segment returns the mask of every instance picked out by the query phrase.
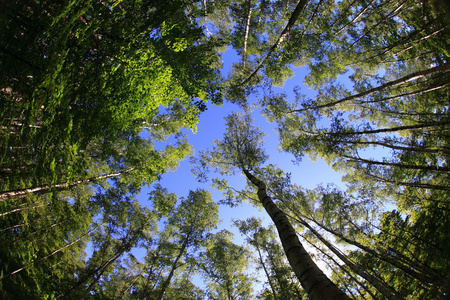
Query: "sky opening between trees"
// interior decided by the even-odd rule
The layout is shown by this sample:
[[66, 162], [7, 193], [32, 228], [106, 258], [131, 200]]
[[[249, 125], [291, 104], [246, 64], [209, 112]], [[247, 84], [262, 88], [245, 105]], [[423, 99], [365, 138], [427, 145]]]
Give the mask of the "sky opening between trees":
[[[27, 1], [1, 1], [0, 6], [0, 299], [289, 299], [450, 299], [450, 189], [449, 185], [450, 131], [450, 6], [447, 0], [343, 0], [339, 1], [307, 0], [200, 0], [127, 0]], [[172, 181], [173, 174], [189, 169], [191, 174]], [[319, 172], [321, 163], [340, 173]], [[224, 210], [228, 221], [225, 227], [219, 223]], [[308, 177], [317, 179], [312, 187]], [[265, 218], [255, 216], [258, 209]]]

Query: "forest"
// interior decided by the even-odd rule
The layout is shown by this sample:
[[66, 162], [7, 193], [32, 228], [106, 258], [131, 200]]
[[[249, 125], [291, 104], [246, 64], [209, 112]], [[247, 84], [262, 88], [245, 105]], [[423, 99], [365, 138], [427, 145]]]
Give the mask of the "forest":
[[[213, 299], [222, 300], [255, 299], [278, 300], [450, 299], [450, 110], [450, 1], [444, 0], [86, 0], [1, 0], [0, 6], [0, 299]], [[268, 156], [265, 138], [269, 133], [254, 121], [255, 113], [276, 128], [278, 150], [291, 156], [299, 172], [310, 172], [302, 168], [302, 159], [324, 160], [332, 169], [343, 174], [343, 184], [325, 183], [314, 188], [307, 188]], [[237, 109], [225, 118], [225, 133], [206, 149], [193, 149], [187, 134], [196, 132], [204, 114], [213, 108], [221, 109], [228, 103]], [[189, 186], [189, 192], [179, 196], [162, 183], [164, 178], [187, 159], [198, 181], [209, 187]], [[233, 219], [234, 232], [219, 227], [219, 212], [225, 207], [236, 210], [244, 202], [264, 212], [267, 222], [249, 213], [244, 219]], [[313, 94], [298, 87], [288, 91], [284, 84], [302, 69], [306, 71], [303, 82]], [[224, 59], [226, 51], [234, 51], [237, 58], [224, 73]], [[237, 187], [233, 183], [237, 175], [244, 185]], [[144, 189], [151, 191], [140, 201]], [[245, 241], [237, 243], [236, 234]]]

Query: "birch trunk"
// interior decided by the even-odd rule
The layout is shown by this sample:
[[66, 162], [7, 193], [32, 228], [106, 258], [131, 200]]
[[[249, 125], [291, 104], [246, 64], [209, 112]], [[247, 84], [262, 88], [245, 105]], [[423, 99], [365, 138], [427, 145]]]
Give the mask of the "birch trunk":
[[313, 228], [309, 224], [303, 220], [298, 220], [301, 224], [308, 228], [321, 242], [341, 260], [357, 274], [363, 278], [372, 285], [385, 296], [388, 300], [403, 300], [404, 298], [397, 294], [397, 292], [392, 290], [392, 288], [388, 286], [373, 275], [368, 273], [363, 270], [358, 266], [353, 263], [342, 253]]
[[246, 63], [247, 57], [247, 48], [249, 31], [250, 23], [251, 19], [252, 11], [253, 0], [249, 0], [248, 4], [249, 6], [248, 12], [245, 29], [244, 41], [243, 58], [244, 64]]
[[[351, 245], [355, 246], [376, 257], [400, 269], [412, 277], [417, 279], [424, 283], [433, 283], [442, 284], [443, 279], [441, 275], [434, 271], [429, 274], [423, 274], [420, 272], [416, 271], [417, 268], [414, 263], [409, 266], [405, 265], [397, 259], [393, 257], [388, 256], [386, 252], [380, 250], [376, 251], [355, 241], [350, 239], [339, 233], [331, 229], [324, 226], [316, 220], [312, 219], [311, 220], [323, 229]], [[430, 270], [425, 271], [430, 273]]]
[[51, 189], [55, 189], [59, 191], [73, 187], [80, 184], [85, 184], [93, 182], [99, 180], [111, 178], [119, 176], [130, 172], [134, 170], [134, 167], [118, 172], [105, 175], [97, 176], [86, 179], [80, 180], [70, 183], [64, 182], [66, 183], [50, 184], [44, 185], [36, 187], [27, 188], [23, 189], [6, 191], [7, 192], [0, 193], [0, 202], [10, 198], [20, 197], [30, 193], [44, 193], [50, 191]]
[[44, 260], [69, 247], [77, 243], [81, 240], [86, 236], [97, 229], [100, 226], [98, 226], [93, 229], [87, 232], [74, 241], [70, 243], [68, 243], [64, 246], [39, 259], [32, 262], [2, 277], [0, 277], [0, 279], [9, 277], [10, 276], [20, 272], [25, 269], [34, 264]]
[[280, 210], [267, 194], [266, 189], [266, 184], [254, 176], [248, 170], [242, 169], [245, 175], [258, 189], [258, 197], [260, 201], [276, 226], [284, 251], [291, 266], [299, 281], [312, 300], [330, 300], [349, 299], [349, 297], [334, 284], [318, 267], [311, 258], [299, 240], [296, 232], [292, 226], [284, 212]]
[[287, 24], [274, 45], [272, 46], [262, 62], [258, 66], [249, 77], [248, 77], [241, 83], [237, 86], [242, 86], [249, 82], [263, 67], [266, 63], [271, 57], [284, 40], [289, 34], [291, 30], [303, 9], [309, 1], [305, 0], [300, 0], [290, 18]]

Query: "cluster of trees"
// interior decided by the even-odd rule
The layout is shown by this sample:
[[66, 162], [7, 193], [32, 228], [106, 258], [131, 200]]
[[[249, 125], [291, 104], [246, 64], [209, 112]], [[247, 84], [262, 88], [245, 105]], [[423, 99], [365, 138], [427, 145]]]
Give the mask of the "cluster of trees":
[[[0, 292], [3, 299], [344, 299], [438, 299], [450, 296], [450, 220], [449, 191], [450, 9], [446, 0], [421, 1], [345, 0], [340, 1], [304, 0], [212, 0], [60, 1], [56, 3], [17, 0], [2, 4], [0, 19], [0, 123]], [[234, 244], [232, 232], [217, 231], [218, 207], [208, 191], [195, 189], [181, 199], [155, 182], [193, 152], [181, 130], [194, 129], [207, 103], [220, 104], [224, 100], [236, 103], [246, 112], [228, 115], [225, 137], [195, 157], [197, 175], [204, 181], [211, 170], [220, 176], [212, 180], [214, 187], [225, 192], [227, 203], [233, 206], [244, 200], [264, 209], [275, 225], [266, 229], [258, 219], [236, 220], [235, 225], [246, 238], [247, 246]], [[323, 159], [336, 170], [345, 173], [346, 191], [331, 184], [307, 191], [271, 162], [264, 150], [264, 132], [254, 126], [248, 110], [256, 104], [269, 121], [277, 124], [281, 149], [294, 155], [299, 162], [305, 156]], [[296, 88], [294, 100], [274, 87], [281, 87], [302, 66], [309, 70], [304, 82], [317, 92], [316, 96], [304, 95]], [[235, 49], [239, 58], [225, 79], [220, 76], [220, 54], [229, 47]], [[248, 183], [241, 191], [229, 185], [226, 175], [243, 173]], [[146, 205], [134, 199], [144, 186], [154, 185]], [[253, 292], [255, 277], [247, 271], [252, 264], [260, 271], [261, 291]], [[316, 265], [320, 259], [329, 271], [329, 277]], [[196, 275], [205, 282], [203, 287], [196, 286]], [[166, 147], [154, 147], [156, 142], [166, 143]]]

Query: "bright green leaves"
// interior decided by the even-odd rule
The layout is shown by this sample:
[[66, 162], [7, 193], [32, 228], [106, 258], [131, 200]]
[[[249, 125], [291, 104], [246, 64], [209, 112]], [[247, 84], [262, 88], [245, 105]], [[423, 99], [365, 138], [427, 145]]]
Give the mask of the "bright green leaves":
[[[0, 251], [0, 259], [11, 264], [2, 264], [2, 276], [23, 268], [2, 282], [9, 285], [6, 297], [27, 285], [22, 294], [11, 295], [21, 298], [46, 298], [76, 291], [75, 296], [80, 298], [94, 292], [109, 298], [98, 286], [115, 270], [125, 278], [123, 271], [114, 268], [124, 256], [131, 265], [137, 265], [127, 253], [138, 244], [151, 243], [156, 227], [155, 218], [168, 216], [173, 212], [174, 198], [163, 201], [164, 191], [154, 197], [160, 199], [153, 213], [141, 207], [134, 197], [143, 187], [159, 179], [162, 174], [177, 167], [179, 162], [193, 151], [179, 131], [183, 128], [196, 129], [199, 113], [206, 108], [205, 102], [221, 103], [219, 64], [213, 43], [205, 40], [202, 30], [193, 20], [198, 17], [190, 10], [193, 6], [182, 1], [124, 1], [67, 1], [35, 4], [22, 1], [11, 3], [2, 15], [1, 47], [2, 69], [0, 76], [2, 84], [0, 111], [2, 121], [0, 154], [2, 166], [1, 191], [11, 191], [6, 200], [2, 196], [2, 240], [14, 243]], [[211, 199], [203, 195], [205, 205], [198, 205], [211, 219], [200, 225], [211, 228], [217, 213]], [[90, 236], [95, 250], [88, 262], [82, 252]], [[174, 134], [173, 144], [166, 143], [155, 151], [154, 140], [165, 141]], [[103, 220], [104, 227], [96, 228], [94, 220]], [[150, 138], [140, 136], [145, 127]], [[121, 285], [120, 290], [124, 293], [128, 287]]]
[[[10, 49], [4, 53], [15, 67], [3, 71], [1, 76], [6, 82], [23, 81], [27, 88], [8, 84], [8, 93], [1, 93], [8, 101], [2, 103], [6, 113], [2, 116], [10, 123], [20, 123], [13, 135], [19, 142], [2, 143], [2, 155], [13, 170], [16, 163], [8, 158], [12, 148], [28, 149], [19, 151], [17, 155], [26, 155], [34, 162], [32, 174], [39, 174], [38, 178], [24, 178], [26, 187], [51, 183], [55, 183], [55, 175], [62, 181], [75, 181], [86, 177], [74, 175], [83, 172], [86, 157], [82, 153], [92, 143], [103, 140], [113, 140], [118, 135], [128, 134], [131, 139], [145, 127], [155, 137], [160, 140], [177, 133], [181, 128], [190, 128], [195, 132], [199, 113], [206, 108], [205, 102], [221, 103], [218, 57], [209, 41], [203, 40], [202, 29], [189, 19], [195, 15], [188, 15], [188, 4], [179, 2], [164, 3], [157, 1], [118, 1], [111, 4], [67, 1], [59, 4], [26, 9], [28, 4], [18, 1], [8, 12], [8, 29], [2, 36], [2, 49]], [[168, 148], [166, 152], [167, 164], [164, 169], [175, 168], [173, 160], [188, 154], [188, 148], [181, 145], [178, 152]], [[23, 188], [14, 180], [5, 189]], [[33, 58], [33, 64], [28, 63], [28, 57]], [[7, 94], [18, 96], [17, 101]], [[152, 131], [147, 125], [152, 123]]]

